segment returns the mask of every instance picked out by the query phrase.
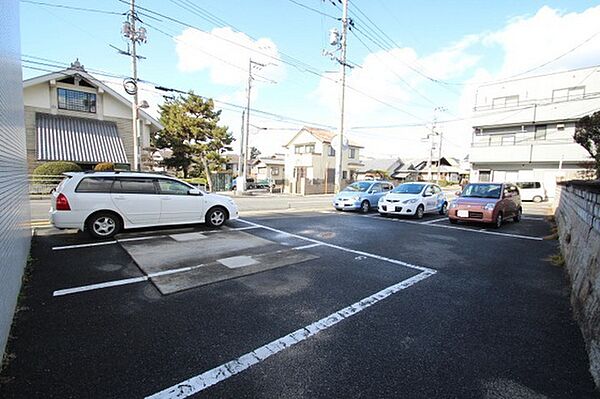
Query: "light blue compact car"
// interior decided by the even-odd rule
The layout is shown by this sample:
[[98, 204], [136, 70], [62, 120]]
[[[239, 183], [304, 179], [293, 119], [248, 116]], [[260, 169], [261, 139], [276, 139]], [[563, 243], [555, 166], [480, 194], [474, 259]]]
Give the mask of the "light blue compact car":
[[333, 200], [333, 205], [336, 210], [359, 210], [364, 213], [366, 213], [371, 209], [376, 207], [380, 198], [388, 193], [393, 189], [393, 185], [386, 181], [360, 181], [351, 184], [335, 196]]

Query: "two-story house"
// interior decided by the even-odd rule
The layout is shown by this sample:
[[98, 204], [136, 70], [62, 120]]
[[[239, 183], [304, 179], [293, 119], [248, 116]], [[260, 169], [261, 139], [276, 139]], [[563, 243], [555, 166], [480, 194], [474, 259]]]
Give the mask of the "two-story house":
[[549, 196], [553, 196], [557, 179], [579, 178], [590, 160], [589, 155], [573, 138], [576, 122], [582, 117], [600, 109], [600, 69], [593, 67], [493, 83], [479, 87], [476, 94], [476, 102], [473, 116], [476, 122], [473, 129], [469, 160], [472, 166], [471, 181], [523, 181], [538, 180], [544, 182]]
[[[336, 150], [332, 144], [336, 133], [323, 129], [304, 127], [295, 134], [284, 147], [286, 151], [285, 156], [285, 192], [301, 194], [333, 193], [335, 188], [335, 174]], [[342, 153], [343, 166], [342, 171], [343, 186], [355, 180], [359, 169], [363, 165], [359, 159], [359, 152], [362, 146], [350, 140]]]
[[[134, 163], [134, 144], [132, 107], [131, 102], [103, 82], [89, 74], [77, 60], [70, 68], [25, 80], [23, 93], [25, 114], [26, 144], [29, 170], [46, 161], [72, 161], [87, 169], [91, 169], [96, 163], [107, 162], [133, 167]], [[158, 121], [140, 109], [139, 114], [139, 133], [142, 149], [148, 149], [150, 145], [150, 135], [163, 128]]]
[[285, 175], [285, 154], [273, 154], [272, 156], [260, 157], [253, 161], [251, 172], [252, 177], [258, 182], [264, 181], [268, 181], [279, 189], [282, 189], [284, 185]]

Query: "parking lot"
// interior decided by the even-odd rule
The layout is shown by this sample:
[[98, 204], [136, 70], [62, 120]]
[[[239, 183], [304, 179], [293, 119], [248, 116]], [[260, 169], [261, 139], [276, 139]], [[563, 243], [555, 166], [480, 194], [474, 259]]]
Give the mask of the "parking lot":
[[581, 334], [572, 319], [565, 273], [547, 259], [557, 251], [555, 241], [546, 239], [552, 228], [540, 215], [526, 215], [520, 223], [507, 222], [500, 230], [477, 224], [451, 225], [445, 217], [429, 215], [419, 220], [323, 210], [247, 217], [217, 231], [201, 227], [129, 231], [110, 241], [97, 242], [80, 233], [41, 230], [32, 243], [33, 269], [9, 349], [15, 356], [5, 373], [0, 396], [13, 398], [52, 397], [174, 398], [191, 396], [245, 398], [301, 397], [508, 398], [596, 398]]

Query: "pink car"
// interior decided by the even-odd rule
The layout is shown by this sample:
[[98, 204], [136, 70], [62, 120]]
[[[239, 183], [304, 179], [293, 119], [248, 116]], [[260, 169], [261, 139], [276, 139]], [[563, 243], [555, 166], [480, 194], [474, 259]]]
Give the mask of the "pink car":
[[452, 201], [447, 212], [451, 223], [455, 224], [459, 221], [468, 221], [489, 223], [493, 223], [496, 228], [500, 227], [505, 219], [512, 217], [515, 222], [520, 222], [522, 213], [521, 201], [519, 191], [516, 185], [511, 183], [470, 183], [463, 188], [462, 192], [457, 193], [459, 197]]

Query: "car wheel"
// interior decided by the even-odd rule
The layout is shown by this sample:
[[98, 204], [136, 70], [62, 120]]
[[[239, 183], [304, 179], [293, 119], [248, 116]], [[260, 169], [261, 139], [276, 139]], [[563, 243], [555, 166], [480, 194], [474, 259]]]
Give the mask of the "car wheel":
[[360, 209], [361, 213], [368, 213], [370, 209], [370, 204], [368, 200], [364, 200], [361, 204]]
[[415, 213], [415, 217], [418, 219], [422, 219], [424, 215], [424, 209], [423, 205], [419, 205]]
[[516, 222], [520, 222], [522, 217], [522, 210], [523, 209], [519, 208], [516, 215], [513, 217], [513, 221]]
[[91, 236], [95, 238], [108, 238], [112, 237], [121, 231], [122, 227], [121, 219], [115, 214], [110, 212], [99, 212], [88, 218], [86, 225], [86, 229]]
[[219, 207], [215, 207], [210, 210], [206, 215], [205, 220], [208, 225], [212, 227], [220, 227], [226, 222], [227, 218], [227, 213], [224, 208]]
[[494, 223], [494, 227], [496, 228], [500, 228], [503, 223], [503, 216], [501, 212], [500, 211], [497, 215]]
[[538, 196], [535, 196], [533, 199], [534, 202], [537, 203], [542, 202], [542, 197]]
[[447, 211], [447, 206], [448, 206], [446, 202], [444, 202], [439, 212], [440, 215], [445, 215]]
[[450, 223], [453, 224], [457, 224], [458, 222], [458, 220], [457, 219], [449, 218]]

